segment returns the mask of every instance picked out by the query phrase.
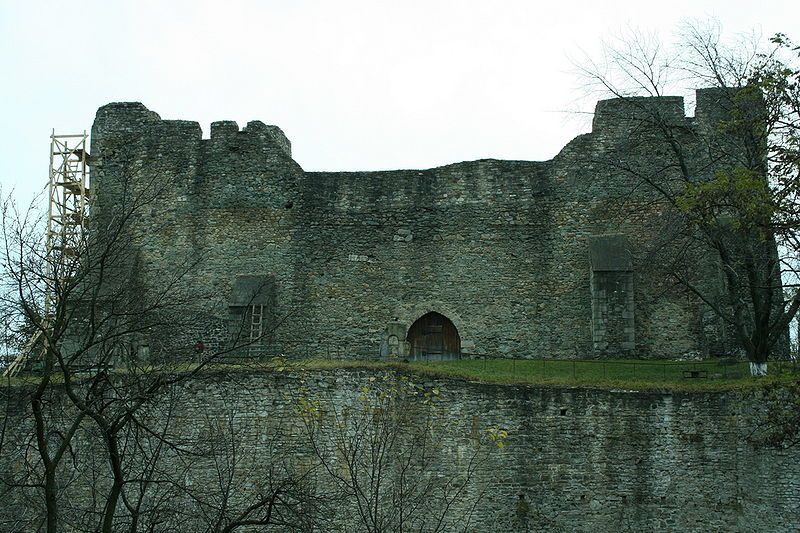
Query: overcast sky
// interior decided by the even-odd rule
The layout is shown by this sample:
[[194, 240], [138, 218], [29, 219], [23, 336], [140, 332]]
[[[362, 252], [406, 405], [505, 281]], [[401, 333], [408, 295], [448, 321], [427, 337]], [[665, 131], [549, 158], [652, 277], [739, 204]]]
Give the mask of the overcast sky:
[[726, 1], [682, 0], [605, 2], [601, 1], [407, 0], [391, 2], [378, 0], [148, 1], [95, 1], [51, 2], [0, 0], [0, 99], [4, 124], [0, 133], [0, 180], [4, 193], [15, 187], [18, 196], [27, 197], [47, 183], [49, 132], [72, 133], [90, 129], [97, 107], [112, 101], [140, 101], [163, 118], [197, 120], [207, 136], [212, 120], [236, 120], [241, 127], [254, 118], [281, 127], [292, 142], [294, 157], [305, 170], [363, 170], [428, 167], [481, 158], [544, 160], [552, 158], [572, 137], [589, 130], [589, 116], [574, 111], [591, 111], [569, 59], [599, 50], [602, 39], [629, 25], [668, 34], [685, 18], [716, 18], [727, 34], [759, 32], [766, 37], [780, 30], [800, 41], [800, 3], [796, 0]]

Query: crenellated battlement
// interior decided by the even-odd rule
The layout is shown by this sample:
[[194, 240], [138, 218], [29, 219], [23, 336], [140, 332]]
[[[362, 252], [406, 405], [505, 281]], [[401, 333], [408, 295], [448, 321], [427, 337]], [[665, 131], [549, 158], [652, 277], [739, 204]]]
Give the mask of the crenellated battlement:
[[[197, 121], [169, 120], [162, 119], [159, 114], [150, 110], [140, 102], [119, 102], [108, 104], [98, 109], [92, 130], [93, 151], [101, 158], [105, 147], [125, 143], [168, 138], [169, 142], [178, 149], [178, 145], [197, 145], [202, 139], [202, 129]], [[211, 124], [211, 146], [231, 148], [240, 145], [259, 145], [260, 151], [277, 151], [291, 158], [291, 143], [279, 127], [255, 120], [248, 122], [246, 127], [240, 130], [236, 121], [216, 121]]]
[[761, 105], [758, 95], [751, 95], [746, 90], [734, 89], [709, 88], [695, 90], [696, 102], [694, 117], [686, 116], [684, 108], [684, 98], [676, 96], [642, 97], [628, 97], [603, 100], [597, 102], [592, 126], [592, 133], [604, 133], [621, 134], [635, 128], [643, 129], [659, 123], [669, 126], [700, 126], [706, 129], [715, 127], [729, 116], [733, 105], [741, 105], [741, 102], [734, 104], [740, 95], [752, 100], [752, 109], [758, 109]]
[[[98, 109], [93, 130], [93, 154], [102, 158], [106, 152], [112, 153], [120, 143], [131, 142], [142, 144], [143, 159], [152, 158], [154, 150], [162, 164], [175, 163], [175, 172], [185, 176], [177, 182], [191, 181], [202, 187], [191, 189], [198, 194], [214, 194], [207, 187], [224, 188], [227, 198], [220, 203], [204, 197], [205, 205], [246, 205], [267, 188], [276, 197], [275, 188], [285, 186], [286, 172], [278, 170], [289, 163], [295, 171], [303, 172], [291, 158], [291, 143], [280, 127], [255, 120], [242, 128], [234, 121], [216, 121], [210, 124], [210, 139], [203, 139], [198, 122], [165, 120], [139, 102], [109, 104]], [[516, 198], [532, 190], [558, 190], [539, 170], [552, 162], [505, 162], [489, 163], [475, 161], [422, 171], [372, 172], [328, 172], [308, 174], [305, 183], [316, 198], [315, 189], [330, 191], [334, 205], [353, 205], [354, 201], [384, 198], [389, 199], [409, 197], [417, 202], [427, 193], [439, 205], [457, 202], [495, 202], [500, 194], [511, 193]], [[631, 132], [655, 121], [699, 132], [707, 125], [724, 117], [724, 95], [718, 89], [697, 90], [697, 109], [695, 117], [687, 117], [684, 110], [684, 98], [675, 96], [618, 98], [599, 101], [596, 105], [591, 133], [572, 142], [555, 158], [556, 167], [573, 167], [589, 154], [629, 141]], [[458, 178], [445, 183], [437, 176], [449, 176], [452, 168], [458, 168]], [[187, 164], [185, 154], [192, 154], [191, 169], [185, 171], [178, 167]], [[264, 179], [281, 181], [268, 186]], [[182, 157], [171, 158], [169, 154], [182, 154]], [[592, 194], [603, 194], [603, 190], [595, 190]], [[561, 189], [560, 195], [569, 194]]]
[[210, 130], [211, 140], [217, 142], [222, 142], [227, 141], [235, 137], [238, 132], [239, 134], [239, 127], [236, 121], [216, 121], [211, 123]]
[[[513, 205], [540, 204], [544, 200], [568, 201], [619, 195], [632, 186], [625, 177], [604, 172], [600, 177], [586, 159], [604, 159], [609, 150], [622, 151], [629, 157], [646, 162], [659, 140], [633, 133], [647, 130], [655, 121], [691, 134], [715, 135], [717, 130], [708, 126], [724, 117], [722, 92], [708, 89], [697, 91], [697, 117], [687, 117], [684, 110], [684, 98], [676, 96], [620, 98], [598, 101], [591, 132], [571, 141], [553, 160], [543, 162], [487, 160], [457, 163], [427, 170], [305, 173], [291, 157], [291, 143], [280, 127], [255, 120], [240, 128], [237, 122], [228, 120], [211, 122], [209, 139], [202, 139], [200, 124], [192, 121], [165, 120], [139, 102], [107, 104], [98, 110], [93, 130], [93, 155], [97, 157], [100, 167], [111, 157], [116, 163], [123, 163], [118, 151], [122, 145], [129, 144], [135, 160], [171, 179], [176, 189], [175, 196], [185, 197], [198, 206], [228, 208], [284, 205], [288, 202], [305, 201], [331, 209], [369, 211], [381, 205], [405, 206], [432, 205], [441, 208], [470, 205]], [[102, 169], [96, 173], [100, 181], [108, 178]]]
[[211, 133], [210, 137], [211, 145], [215, 147], [227, 147], [228, 149], [255, 144], [261, 145], [265, 149], [281, 151], [287, 157], [291, 158], [291, 143], [280, 128], [274, 125], [267, 125], [260, 121], [256, 120], [248, 122], [241, 131], [236, 121], [216, 121], [211, 123]]

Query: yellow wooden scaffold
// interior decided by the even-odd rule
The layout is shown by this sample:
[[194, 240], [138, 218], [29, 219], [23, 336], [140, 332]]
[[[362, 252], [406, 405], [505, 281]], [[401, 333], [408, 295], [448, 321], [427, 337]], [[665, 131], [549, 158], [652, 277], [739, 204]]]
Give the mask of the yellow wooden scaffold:
[[56, 135], [54, 130], [50, 137], [50, 164], [48, 180], [48, 224], [46, 236], [46, 278], [48, 289], [45, 294], [43, 321], [39, 330], [31, 336], [20, 352], [4, 371], [3, 376], [13, 376], [22, 370], [29, 361], [39, 356], [43, 346], [43, 333], [50, 325], [53, 311], [58, 304], [58, 287], [63, 287], [68, 281], [67, 277], [73, 272], [69, 263], [75, 259], [80, 252], [85, 233], [89, 204], [89, 169], [88, 136], [85, 131], [81, 134]]

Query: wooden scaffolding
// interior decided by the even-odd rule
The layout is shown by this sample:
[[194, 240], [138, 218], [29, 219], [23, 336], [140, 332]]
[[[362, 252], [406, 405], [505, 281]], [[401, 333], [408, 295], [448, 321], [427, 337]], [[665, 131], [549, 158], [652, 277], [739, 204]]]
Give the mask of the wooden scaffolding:
[[4, 372], [2, 376], [13, 376], [40, 355], [46, 335], [42, 335], [51, 322], [53, 313], [59, 303], [58, 298], [59, 288], [65, 286], [73, 274], [84, 241], [89, 204], [89, 171], [88, 136], [85, 130], [82, 134], [56, 135], [54, 131], [51, 135], [48, 193], [48, 222], [46, 234], [46, 263], [45, 280], [48, 288], [44, 296], [44, 313], [41, 327], [28, 341]]

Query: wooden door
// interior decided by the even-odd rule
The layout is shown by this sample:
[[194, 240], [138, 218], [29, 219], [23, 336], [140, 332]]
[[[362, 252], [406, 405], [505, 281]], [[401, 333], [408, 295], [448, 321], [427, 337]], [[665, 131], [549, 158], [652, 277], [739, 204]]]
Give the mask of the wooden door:
[[457, 357], [460, 353], [460, 338], [457, 330], [453, 324], [447, 317], [435, 312], [430, 312], [418, 319], [410, 328], [407, 337], [411, 350], [411, 355], [415, 358], [438, 359], [448, 359]]

